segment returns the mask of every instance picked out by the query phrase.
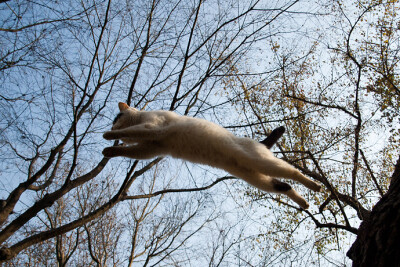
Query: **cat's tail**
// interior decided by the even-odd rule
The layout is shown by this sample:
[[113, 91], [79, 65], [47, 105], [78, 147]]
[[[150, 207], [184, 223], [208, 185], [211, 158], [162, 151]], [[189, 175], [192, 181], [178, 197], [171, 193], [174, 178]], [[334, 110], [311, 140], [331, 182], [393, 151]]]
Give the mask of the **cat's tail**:
[[264, 145], [269, 149], [273, 146], [284, 133], [285, 131], [285, 127], [283, 126], [281, 126], [275, 129], [269, 134], [267, 138], [262, 141], [259, 142]]

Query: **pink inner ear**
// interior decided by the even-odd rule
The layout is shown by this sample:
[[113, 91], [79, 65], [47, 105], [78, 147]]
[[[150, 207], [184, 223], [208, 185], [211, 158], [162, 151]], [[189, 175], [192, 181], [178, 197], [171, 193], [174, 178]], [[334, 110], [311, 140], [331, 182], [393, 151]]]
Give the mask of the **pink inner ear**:
[[122, 111], [128, 109], [129, 107], [126, 103], [120, 102], [118, 104], [120, 111]]

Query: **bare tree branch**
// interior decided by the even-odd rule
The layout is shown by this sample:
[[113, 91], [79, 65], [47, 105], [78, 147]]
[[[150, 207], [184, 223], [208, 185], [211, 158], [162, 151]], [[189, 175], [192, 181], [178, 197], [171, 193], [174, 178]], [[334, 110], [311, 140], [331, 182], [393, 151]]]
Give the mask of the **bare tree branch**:
[[124, 200], [140, 199], [147, 198], [151, 198], [156, 196], [165, 194], [170, 193], [194, 192], [195, 192], [209, 189], [219, 183], [223, 181], [235, 179], [238, 179], [232, 176], [228, 176], [226, 177], [219, 178], [212, 183], [206, 186], [202, 187], [193, 188], [179, 189], [168, 189], [162, 190], [152, 193], [142, 195], [128, 196], [128, 195], [123, 197]]

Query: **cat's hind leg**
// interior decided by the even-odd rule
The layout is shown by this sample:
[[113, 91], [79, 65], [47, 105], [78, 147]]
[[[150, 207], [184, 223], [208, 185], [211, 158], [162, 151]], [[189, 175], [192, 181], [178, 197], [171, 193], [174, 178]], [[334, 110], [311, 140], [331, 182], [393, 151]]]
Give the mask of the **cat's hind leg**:
[[[285, 194], [302, 208], [304, 209], [308, 209], [309, 205], [307, 201], [296, 191], [288, 184], [284, 182], [282, 182], [275, 178], [263, 176], [261, 180], [260, 181], [260, 186], [263, 191], [267, 191], [272, 193]], [[266, 179], [264, 178], [268, 178], [268, 180]]]
[[304, 175], [298, 170], [286, 162], [280, 159], [274, 157], [270, 159], [263, 158], [253, 159], [251, 164], [255, 167], [256, 170], [266, 175], [274, 177], [279, 177], [293, 180], [298, 182], [310, 189], [317, 192], [321, 192], [322, 188], [320, 184], [310, 179]]
[[284, 194], [286, 195], [299, 205], [301, 207], [304, 209], [308, 209], [309, 205], [307, 201], [296, 191], [288, 184], [284, 182], [279, 181], [278, 179], [272, 178], [272, 183], [274, 190], [274, 192]]
[[235, 141], [237, 146], [234, 155], [241, 166], [252, 169], [265, 175], [273, 177], [277, 177], [289, 179], [299, 182], [311, 190], [319, 192], [321, 191], [321, 185], [306, 177], [298, 170], [283, 160], [275, 157], [270, 150], [269, 150], [263, 145], [253, 141], [252, 139], [241, 138]]
[[131, 158], [136, 159], [150, 159], [159, 156], [163, 155], [164, 150], [159, 144], [147, 142], [129, 146], [118, 146], [106, 147], [102, 152], [105, 157], [113, 157], [122, 156]]
[[265, 175], [246, 168], [234, 168], [230, 167], [232, 168], [227, 168], [227, 171], [236, 176], [241, 178], [250, 184], [259, 189], [266, 192], [276, 193], [281, 194], [285, 194], [302, 208], [306, 210], [309, 206], [308, 202], [288, 184], [280, 181], [278, 179], [270, 177]]

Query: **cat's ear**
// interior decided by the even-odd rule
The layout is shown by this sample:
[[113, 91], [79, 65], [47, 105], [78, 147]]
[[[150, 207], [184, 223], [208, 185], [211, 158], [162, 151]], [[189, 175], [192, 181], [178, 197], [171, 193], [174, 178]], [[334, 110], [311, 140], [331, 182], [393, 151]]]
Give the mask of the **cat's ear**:
[[129, 105], [125, 104], [127, 103], [120, 102], [119, 101], [118, 106], [121, 112], [122, 111], [123, 111], [130, 108]]

